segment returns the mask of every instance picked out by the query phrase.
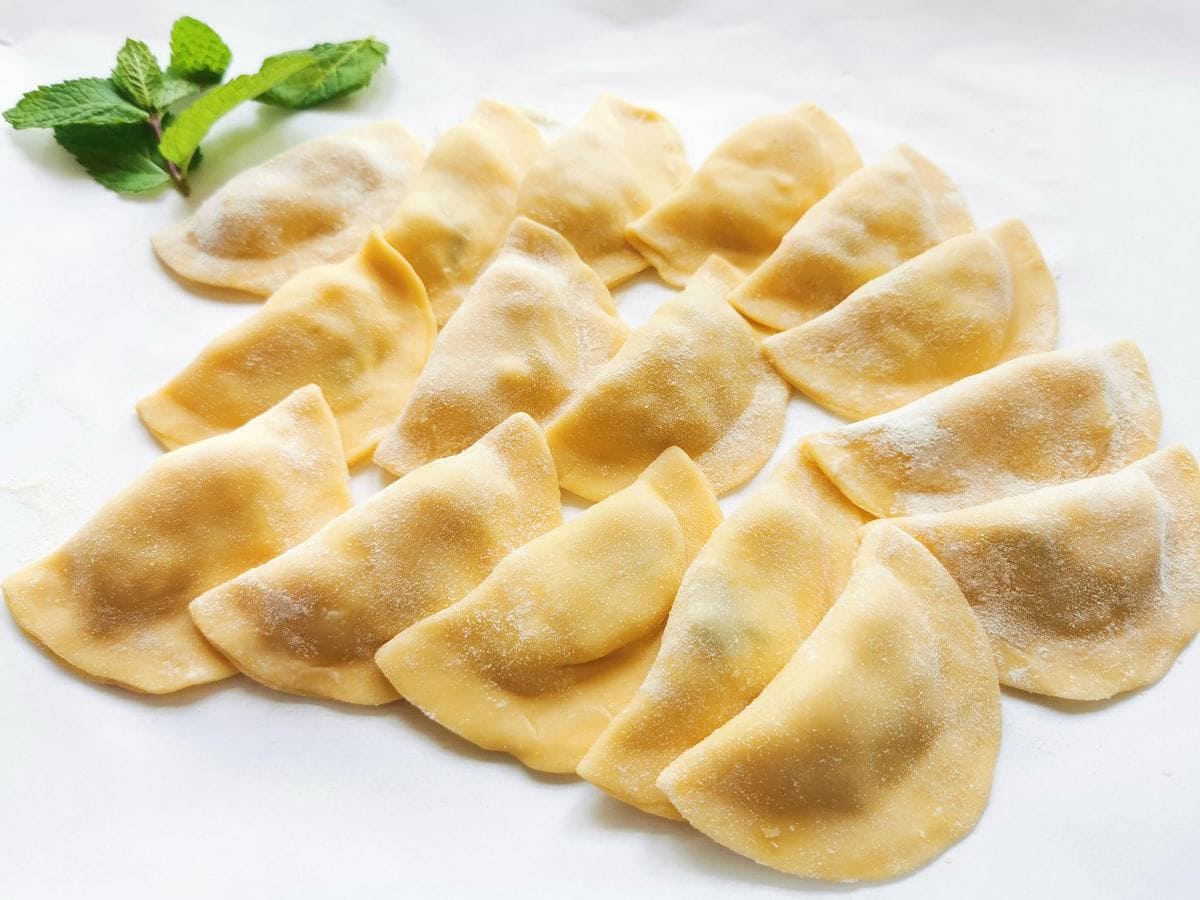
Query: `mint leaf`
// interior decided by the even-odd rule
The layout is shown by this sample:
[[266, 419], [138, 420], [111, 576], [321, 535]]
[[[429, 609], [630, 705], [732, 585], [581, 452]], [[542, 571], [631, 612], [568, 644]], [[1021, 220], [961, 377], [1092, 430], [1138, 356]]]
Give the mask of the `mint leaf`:
[[15, 128], [51, 127], [73, 124], [89, 124], [98, 125], [143, 122], [148, 118], [147, 112], [128, 102], [107, 78], [81, 78], [39, 88], [26, 94], [15, 106], [4, 112], [4, 118]]
[[144, 110], [152, 111], [156, 109], [156, 96], [162, 83], [163, 73], [154, 55], [145, 43], [128, 38], [117, 55], [117, 62], [112, 74], [112, 80], [119, 90], [129, 99]]
[[171, 31], [171, 57], [169, 67], [184, 79], [201, 84], [214, 84], [219, 82], [226, 72], [232, 56], [230, 49], [212, 28], [199, 20], [189, 16], [184, 16], [175, 21]]
[[164, 110], [181, 101], [197, 94], [203, 90], [203, 86], [188, 80], [169, 67], [164, 74], [155, 96], [155, 104], [157, 109]]
[[218, 120], [243, 102], [255, 98], [313, 62], [308, 54], [301, 53], [279, 57], [266, 61], [257, 73], [240, 76], [213, 89], [181, 113], [165, 130], [159, 146], [162, 155], [186, 170], [189, 160], [203, 138]]
[[157, 189], [169, 183], [171, 179], [165, 168], [165, 162], [157, 152], [152, 132], [143, 125], [120, 124], [116, 125], [68, 125], [56, 127], [54, 133], [56, 141], [73, 155], [96, 180], [107, 188], [119, 192], [142, 192]]
[[[376, 70], [386, 62], [388, 45], [370, 38], [336, 44], [320, 43], [306, 51], [314, 57], [313, 63], [293, 75], [259, 97], [258, 101], [272, 105], [296, 109], [307, 108], [364, 88], [370, 83]], [[284, 58], [292, 54], [282, 54], [267, 60]]]

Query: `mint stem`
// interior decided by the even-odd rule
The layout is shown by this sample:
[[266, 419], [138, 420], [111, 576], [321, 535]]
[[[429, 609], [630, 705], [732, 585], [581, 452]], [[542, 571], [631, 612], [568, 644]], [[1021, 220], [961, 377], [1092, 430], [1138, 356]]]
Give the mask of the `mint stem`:
[[[190, 196], [190, 188], [177, 165], [170, 160], [166, 160], [167, 170], [174, 183], [183, 196]], [[163, 135], [161, 116], [156, 112], [149, 115], [148, 122], [156, 136], [156, 140], [161, 142]]]

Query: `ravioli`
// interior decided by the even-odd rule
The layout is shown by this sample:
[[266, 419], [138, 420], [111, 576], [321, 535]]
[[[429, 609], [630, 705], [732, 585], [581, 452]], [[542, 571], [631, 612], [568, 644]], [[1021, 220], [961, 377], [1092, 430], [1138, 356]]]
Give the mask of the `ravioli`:
[[599, 98], [581, 122], [564, 132], [530, 168], [520, 190], [518, 213], [553, 229], [568, 239], [582, 258], [610, 286], [646, 268], [645, 258], [625, 240], [625, 228], [635, 219], [671, 194], [690, 172], [682, 140], [672, 125], [657, 112], [633, 105], [606, 93]]
[[255, 314], [208, 345], [191, 364], [165, 386], [136, 405], [140, 417], [157, 439], [169, 449], [234, 429], [300, 387], [313, 382], [322, 388], [337, 419], [348, 461], [354, 463], [369, 455], [385, 430], [403, 408], [432, 347], [437, 331], [423, 286], [410, 265], [374, 230], [357, 254], [340, 263], [310, 268], [288, 281]]
[[1058, 327], [1057, 293], [1054, 282], [1028, 229], [1018, 220], [1010, 220], [989, 231], [956, 236], [862, 286], [836, 307], [808, 322], [763, 341], [765, 356], [790, 383], [826, 408], [851, 420], [890, 411], [951, 383], [1020, 355], [1054, 349]]
[[151, 694], [162, 694], [230, 677], [237, 672], [197, 631], [187, 613], [187, 604], [201, 593], [274, 557], [306, 538], [350, 506], [349, 481], [333, 416], [316, 386], [307, 386], [235, 431], [166, 454], [107, 504], [59, 549], [5, 579], [3, 589], [14, 619], [26, 634], [73, 670], [93, 680]]
[[526, 219], [516, 220], [501, 251], [471, 289], [461, 307], [443, 329], [403, 411], [378, 446], [374, 462], [399, 476], [436, 458], [457, 453], [514, 412], [524, 411], [543, 424], [618, 350], [628, 333], [603, 283], [559, 234]]
[[667, 282], [679, 288], [714, 253], [746, 272], [754, 270], [778, 245], [783, 236], [803, 214], [862, 163], [852, 140], [835, 120], [814, 104], [803, 104], [788, 111], [756, 118], [727, 138], [677, 190], [628, 226], [625, 236]]
[[1023, 356], [934, 392], [900, 409], [807, 438], [807, 448], [817, 463], [850, 500], [877, 517], [888, 517], [947, 511], [1119, 469], [1155, 450], [1160, 426], [1160, 409], [1145, 359], [1135, 344], [1125, 340], [1098, 349], [1058, 351]]
[[515, 414], [462, 453], [418, 469], [327, 524], [313, 536], [282, 555], [198, 597], [188, 609], [203, 634], [246, 675], [279, 690], [367, 705], [387, 703], [398, 696], [372, 660], [377, 649], [401, 630], [465, 597], [511, 551], [561, 523], [560, 498], [553, 464], [540, 429], [527, 414]]
[[893, 520], [893, 524], [920, 540], [954, 576], [992, 640], [1002, 683], [1024, 690], [1075, 700], [1098, 700], [1154, 683], [1164, 675], [1200, 627], [1200, 470], [1194, 457], [1178, 443], [1114, 473], [1004, 499], [967, 509]]
[[741, 277], [739, 271], [717, 256], [702, 266], [682, 293], [661, 305], [648, 322], [634, 332], [617, 354], [572, 398], [546, 429], [563, 487], [587, 499], [598, 500], [632, 483], [641, 470], [669, 446], [679, 446], [695, 460], [719, 495], [750, 479], [770, 457], [781, 435], [790, 389], [764, 359], [757, 334], [724, 299]]
[[445, 133], [435, 145], [416, 179], [386, 227], [387, 239], [412, 265], [424, 283], [439, 326], [458, 308], [467, 289], [499, 248], [514, 219], [519, 185], [535, 157], [543, 150], [544, 143], [536, 126], [518, 111], [495, 101], [485, 100], [478, 103], [466, 121]]
[[730, 301], [747, 316], [772, 329], [783, 330], [798, 326], [836, 306], [859, 287], [953, 236], [973, 230], [973, 223], [962, 196], [946, 175], [916, 151], [901, 144], [877, 162], [852, 173], [807, 211], [784, 237], [778, 247], [731, 296]]
[[590, 745], [637, 689], [653, 661], [670, 605], [686, 568], [720, 519], [720, 508], [702, 473], [679, 448], [670, 448], [645, 471], [634, 484], [510, 554], [464, 600], [404, 630], [377, 653], [376, 662], [401, 695], [439, 723], [481, 747], [510, 753], [531, 768], [552, 772], [573, 772]]
[[1000, 737], [999, 687], [986, 637], [953, 579], [919, 543], [884, 522], [867, 526], [845, 590], [781, 672], [745, 710], [670, 765], [657, 782], [692, 825], [721, 844], [764, 865], [792, 874], [840, 881], [892, 878], [917, 868], [969, 833], [980, 816], [989, 796]]
[[235, 176], [201, 205], [191, 217], [160, 230], [151, 241], [160, 259], [180, 276], [204, 284], [269, 295], [302, 269], [343, 259], [364, 241], [371, 226], [384, 222], [402, 200], [425, 156], [419, 143], [396, 121], [381, 122], [309, 140]]
[[845, 586], [858, 540], [857, 531], [866, 518], [796, 449], [791, 450], [764, 485], [749, 496], [713, 533], [685, 574], [667, 620], [658, 656], [641, 687], [594, 743], [578, 767], [579, 775], [624, 801], [666, 818], [681, 817], [654, 782], [667, 765], [746, 707], [785, 664]]

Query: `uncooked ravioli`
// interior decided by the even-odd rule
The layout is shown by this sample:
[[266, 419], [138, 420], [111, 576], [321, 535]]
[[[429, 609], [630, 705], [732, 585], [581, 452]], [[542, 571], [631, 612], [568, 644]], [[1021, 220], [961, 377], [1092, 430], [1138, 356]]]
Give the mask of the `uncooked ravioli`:
[[380, 650], [375, 660], [400, 694], [441, 724], [483, 748], [508, 752], [534, 769], [572, 773], [589, 746], [638, 687], [655, 656], [662, 628], [683, 573], [720, 518], [720, 509], [704, 477], [683, 451], [673, 447], [653, 463], [634, 484], [510, 554], [462, 601], [404, 631]]
[[773, 678], [817, 624], [845, 584], [864, 517], [796, 447], [789, 452], [764, 485], [756, 490], [716, 529], [685, 574], [673, 604], [655, 663], [631, 700], [599, 736], [577, 768], [581, 776], [623, 800], [655, 814], [678, 819], [679, 814], [654, 782], [668, 764], [743, 709]]
[[321, 387], [337, 418], [347, 459], [354, 463], [371, 452], [383, 431], [399, 413], [424, 365], [437, 331], [423, 286], [410, 265], [374, 230], [356, 255], [342, 262], [308, 269], [287, 282], [254, 315], [215, 340], [169, 384], [137, 403], [138, 412], [146, 426], [169, 449], [235, 428], [303, 385], [314, 383]]
[[884, 522], [867, 526], [844, 592], [781, 672], [745, 710], [670, 765], [657, 782], [691, 824], [719, 843], [772, 868], [799, 875], [834, 880], [884, 879], [901, 875], [927, 862], [971, 831], [987, 803], [1000, 739], [999, 688], [987, 638], [953, 579], [918, 542]]
[[327, 524], [309, 539], [280, 556], [200, 596], [190, 604], [191, 616], [205, 636], [248, 676], [279, 690], [364, 704], [386, 703], [398, 697], [372, 660], [380, 646], [408, 626], [464, 597], [512, 550], [561, 523], [559, 493], [553, 464], [539, 427], [526, 414], [514, 415], [463, 452], [416, 470]]
[[178, 274], [195, 282], [269, 295], [302, 269], [343, 259], [362, 243], [371, 227], [386, 221], [397, 207], [421, 165], [425, 154], [417, 141], [398, 122], [385, 121], [309, 140], [235, 176], [202, 204], [190, 218], [162, 229], [151, 240], [160, 259]]
[[440, 457], [457, 453], [514, 412], [525, 411], [541, 424], [553, 415], [623, 343], [629, 329], [617, 316], [613, 300], [602, 282], [559, 234], [527, 219], [516, 220], [501, 251], [471, 289], [459, 310], [442, 330], [404, 410], [377, 448], [375, 463], [397, 475]]
[[1195, 458], [1181, 445], [1175, 445], [1116, 472], [962, 510], [891, 520], [922, 542], [954, 576], [993, 642], [1002, 682], [1021, 689], [1071, 699], [1098, 700], [1160, 680], [1200, 627], [1200, 473]]
[[317, 388], [309, 385], [237, 430], [166, 454], [106, 505], [57, 551], [8, 577], [2, 586], [15, 622], [34, 640], [90, 679], [158, 695], [229, 677], [237, 672], [203, 637], [189, 618], [186, 605], [201, 593], [272, 558], [306, 538], [350, 506], [347, 472], [334, 419]]
[[833, 482], [857, 505], [879, 517], [891, 517], [955, 509], [1116, 470], [1154, 451], [1160, 426], [1159, 405], [1144, 357], [1134, 343], [1125, 341], [1092, 350], [1053, 351], [1020, 357], [931, 393], [897, 410], [807, 438], [807, 449]]
[[662, 304], [647, 323], [635, 331], [617, 354], [576, 394], [546, 429], [563, 487], [587, 499], [598, 500], [631, 483], [640, 471], [668, 446], [680, 446], [705, 473], [717, 494], [725, 493], [752, 477], [770, 457], [782, 432], [789, 389], [766, 361], [756, 332], [724, 299], [741, 278], [739, 271], [715, 256], [693, 276], [684, 292]]
[[627, 227], [626, 237], [670, 284], [680, 287], [714, 253], [746, 272], [754, 270], [777, 246], [784, 235], [806, 210], [862, 164], [852, 140], [832, 117], [812, 104], [803, 104], [788, 111], [757, 118], [730, 135], [677, 190]]
[[972, 230], [973, 224], [962, 196], [948, 177], [918, 152], [901, 144], [878, 161], [851, 174], [800, 218], [773, 252], [731, 296], [731, 302], [747, 316], [776, 331], [795, 327], [834, 307], [862, 285], [953, 236]]
[[833, 309], [804, 324], [767, 339], [763, 345], [767, 358], [790, 383], [831, 411], [853, 420], [886, 412], [965, 377], [1022, 354], [1052, 350], [1058, 333], [1057, 296], [1054, 281], [1025, 225], [1011, 219], [992, 230], [954, 237], [864, 285]]
[[612, 95], [602, 94], [581, 122], [568, 129], [531, 167], [521, 187], [517, 213], [554, 229], [569, 240], [586, 263], [610, 286], [646, 268], [646, 259], [624, 239], [627, 225], [671, 194], [689, 172], [682, 141], [673, 126], [657, 112], [633, 105]]
[[498, 102], [485, 100], [478, 102], [467, 120], [440, 136], [416, 179], [386, 226], [387, 239], [412, 265], [424, 283], [439, 326], [458, 308], [467, 289], [502, 243], [515, 216], [518, 188], [534, 158], [545, 145], [535, 125], [519, 112]]

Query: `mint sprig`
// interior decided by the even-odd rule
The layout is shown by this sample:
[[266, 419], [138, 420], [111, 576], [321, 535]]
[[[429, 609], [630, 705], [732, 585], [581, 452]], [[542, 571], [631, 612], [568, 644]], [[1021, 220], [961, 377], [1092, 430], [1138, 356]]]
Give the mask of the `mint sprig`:
[[212, 27], [190, 16], [178, 18], [171, 29], [169, 65], [164, 69], [147, 44], [130, 37], [119, 50], [110, 78], [76, 78], [30, 91], [2, 116], [15, 128], [52, 128], [55, 138], [101, 185], [122, 193], [146, 192], [172, 184], [185, 195], [189, 192], [188, 175], [199, 164], [200, 143], [219, 119], [249, 99], [292, 109], [304, 109], [363, 89], [386, 60], [387, 45], [370, 38], [337, 44], [323, 43], [303, 51], [292, 51], [267, 58], [258, 71], [222, 83], [232, 58], [231, 50]]

